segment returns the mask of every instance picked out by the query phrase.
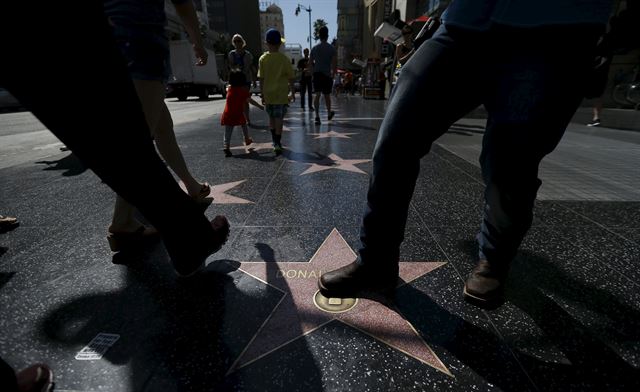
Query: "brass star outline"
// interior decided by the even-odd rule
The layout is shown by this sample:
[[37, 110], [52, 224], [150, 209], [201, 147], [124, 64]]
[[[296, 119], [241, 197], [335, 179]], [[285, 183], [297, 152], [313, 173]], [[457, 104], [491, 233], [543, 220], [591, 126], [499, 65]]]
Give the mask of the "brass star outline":
[[[390, 301], [377, 302], [369, 299], [359, 298], [355, 306], [349, 310], [341, 313], [330, 313], [320, 309], [315, 303], [313, 299], [317, 291], [317, 278], [323, 273], [354, 261], [357, 256], [335, 227], [308, 262], [242, 262], [239, 270], [275, 288], [283, 293], [281, 299], [232, 365], [227, 374], [256, 361], [335, 320], [350, 326], [452, 377], [452, 374], [411, 324]], [[442, 262], [400, 262], [398, 288], [446, 264]]]

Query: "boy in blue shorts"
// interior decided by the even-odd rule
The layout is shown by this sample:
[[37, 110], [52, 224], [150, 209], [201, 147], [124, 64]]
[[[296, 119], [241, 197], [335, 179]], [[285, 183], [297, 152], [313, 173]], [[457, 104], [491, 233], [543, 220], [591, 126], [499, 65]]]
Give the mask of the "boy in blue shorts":
[[278, 51], [283, 40], [280, 33], [277, 29], [269, 29], [266, 33], [265, 39], [268, 47], [268, 52], [266, 52], [260, 57], [259, 62], [258, 78], [259, 78], [261, 89], [262, 102], [269, 117], [270, 127], [275, 155], [280, 155], [282, 151], [281, 141], [283, 125], [283, 119], [286, 114], [289, 102], [295, 100], [294, 91], [294, 71], [287, 56]]

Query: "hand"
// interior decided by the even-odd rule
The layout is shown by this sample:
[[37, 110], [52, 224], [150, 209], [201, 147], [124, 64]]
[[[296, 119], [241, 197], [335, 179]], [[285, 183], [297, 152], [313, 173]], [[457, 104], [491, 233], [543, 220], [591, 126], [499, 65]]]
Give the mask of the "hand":
[[203, 66], [207, 64], [208, 58], [208, 53], [205, 48], [201, 45], [198, 45], [194, 44], [193, 47], [194, 52], [197, 59], [196, 64], [198, 66]]
[[295, 96], [294, 94], [290, 94], [289, 97], [288, 96], [290, 102], [295, 102]]

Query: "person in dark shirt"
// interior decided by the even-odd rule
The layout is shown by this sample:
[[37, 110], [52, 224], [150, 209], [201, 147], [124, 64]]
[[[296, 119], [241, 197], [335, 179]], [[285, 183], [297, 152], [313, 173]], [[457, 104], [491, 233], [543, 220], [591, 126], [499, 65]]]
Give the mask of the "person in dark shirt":
[[298, 61], [297, 67], [300, 73], [300, 82], [301, 108], [305, 110], [305, 94], [308, 93], [308, 98], [309, 110], [312, 111], [314, 110], [312, 102], [312, 77], [311, 73], [309, 69], [309, 49], [305, 48], [303, 52], [304, 57]]
[[419, 172], [421, 158], [429, 152], [432, 144], [456, 121], [481, 104], [487, 109], [488, 115], [480, 161], [485, 187], [485, 206], [478, 239], [478, 263], [466, 279], [462, 294], [466, 300], [482, 307], [495, 307], [503, 302], [504, 287], [511, 262], [532, 223], [534, 202], [541, 183], [537, 176], [540, 161], [558, 145], [568, 124], [583, 98], [597, 40], [604, 30], [611, 7], [611, 0], [521, 0], [454, 0], [441, 19], [445, 21], [432, 38], [424, 42], [403, 66], [382, 123], [373, 155], [373, 168], [360, 235], [362, 244], [357, 261], [344, 267], [323, 274], [318, 283], [324, 297], [353, 297], [370, 290], [391, 291], [397, 286], [400, 251], [411, 199]]

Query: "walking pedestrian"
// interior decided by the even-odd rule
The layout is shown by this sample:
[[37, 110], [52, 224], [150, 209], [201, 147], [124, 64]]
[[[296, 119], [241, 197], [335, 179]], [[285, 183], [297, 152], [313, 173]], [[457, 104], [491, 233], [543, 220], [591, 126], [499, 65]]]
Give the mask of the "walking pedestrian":
[[270, 127], [275, 155], [280, 155], [282, 152], [282, 146], [281, 141], [283, 125], [283, 120], [287, 112], [289, 101], [295, 101], [294, 79], [295, 75], [293, 69], [287, 56], [278, 51], [283, 40], [280, 33], [277, 29], [269, 29], [265, 36], [268, 49], [259, 59], [259, 68], [258, 75], [262, 89], [262, 99], [265, 109], [269, 116]]
[[[231, 73], [234, 69], [238, 69], [245, 75], [247, 91], [250, 91], [252, 84], [255, 88], [255, 77], [254, 79], [255, 69], [253, 63], [253, 55], [245, 49], [246, 45], [246, 42], [241, 34], [235, 34], [232, 38], [232, 43], [235, 48], [228, 53], [228, 62]], [[248, 124], [251, 126], [249, 105], [246, 101], [244, 107], [244, 113]]]
[[300, 73], [300, 95], [301, 107], [304, 111], [305, 107], [305, 92], [308, 96], [308, 100], [309, 110], [313, 112], [314, 108], [312, 102], [312, 76], [308, 66], [309, 66], [309, 49], [305, 48], [303, 51], [304, 57], [298, 61], [297, 67]]
[[[454, 0], [443, 17], [444, 24], [432, 38], [421, 45], [403, 68], [382, 123], [373, 156], [373, 168], [361, 230], [361, 248], [356, 262], [322, 275], [319, 281], [320, 292], [327, 297], [352, 297], [365, 290], [392, 290], [397, 285], [399, 249], [403, 240], [409, 205], [420, 168], [420, 159], [429, 152], [432, 143], [460, 118], [482, 103], [487, 108], [488, 118], [480, 161], [486, 189], [484, 213], [478, 237], [479, 261], [466, 280], [463, 291], [464, 298], [478, 306], [493, 307], [502, 303], [505, 283], [510, 264], [532, 222], [534, 201], [541, 182], [538, 178], [538, 166], [543, 157], [554, 150], [583, 97], [583, 90], [598, 37], [603, 33], [612, 1], [546, 0], [512, 2], [507, 0]], [[541, 12], [551, 7], [555, 12]]]
[[320, 95], [323, 94], [327, 111], [328, 121], [334, 117], [335, 113], [332, 109], [331, 102], [331, 97], [334, 75], [337, 75], [337, 61], [335, 48], [327, 42], [329, 33], [327, 27], [323, 26], [317, 31], [321, 42], [313, 47], [311, 51], [309, 63], [313, 71], [313, 86], [315, 93], [314, 107], [316, 112], [315, 123], [320, 124], [321, 122], [319, 114]]
[[[211, 190], [209, 184], [197, 181], [190, 172], [176, 140], [172, 118], [164, 101], [165, 93], [165, 84], [170, 74], [169, 47], [165, 32], [166, 18], [163, 1], [150, 1], [104, 0], [104, 11], [107, 16], [117, 43], [122, 53], [127, 60], [128, 69], [144, 111], [147, 123], [158, 150], [169, 166], [183, 182], [188, 193], [196, 202], [206, 204], [212, 201], [208, 196]], [[142, 240], [159, 234], [155, 228], [145, 226], [135, 218], [135, 208], [123, 198], [118, 196], [115, 204], [112, 221], [107, 237], [111, 250], [115, 252], [135, 246]], [[192, 1], [186, 0], [171, 0], [189, 35], [199, 65], [205, 65], [207, 61], [207, 52], [203, 47], [198, 21]]]
[[229, 80], [230, 85], [227, 90], [226, 103], [221, 119], [221, 125], [225, 126], [225, 131], [223, 143], [225, 156], [231, 157], [230, 143], [233, 130], [235, 126], [241, 126], [244, 138], [244, 145], [249, 146], [254, 140], [250, 137], [247, 125], [247, 120], [245, 116], [244, 107], [246, 103], [250, 103], [263, 110], [263, 106], [251, 98], [250, 92], [246, 88], [246, 79], [244, 74], [239, 70], [235, 70], [230, 73]]
[[[159, 231], [176, 273], [186, 278], [196, 273], [204, 266], [207, 257], [221, 248], [229, 235], [229, 223], [223, 215], [209, 221], [198, 204], [181, 189], [156, 151], [142, 105], [131, 78], [128, 59], [124, 59], [101, 2], [43, 2], [35, 9], [26, 2], [8, 2], [0, 16], [0, 34], [4, 36], [16, 34], [22, 39], [8, 41], [2, 46], [6, 56], [0, 64], [0, 83], [66, 145], [80, 161], [125, 200], [135, 206], [148, 221]], [[54, 30], [63, 36], [76, 37], [76, 45], [44, 45], [38, 50], [42, 58], [37, 62], [24, 62], [32, 53], [32, 49], [23, 42], [34, 42]], [[78, 99], [87, 95], [88, 91], [100, 91], [100, 103], [90, 99]]]

